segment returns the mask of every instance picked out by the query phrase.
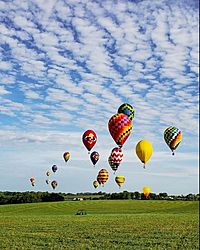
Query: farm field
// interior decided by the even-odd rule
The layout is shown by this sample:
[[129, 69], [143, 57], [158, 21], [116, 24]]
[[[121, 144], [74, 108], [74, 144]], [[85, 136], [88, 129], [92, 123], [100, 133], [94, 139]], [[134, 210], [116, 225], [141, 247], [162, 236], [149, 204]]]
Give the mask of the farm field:
[[[198, 239], [198, 212], [199, 206], [198, 202], [186, 201], [174, 201], [128, 200], [110, 201], [97, 200], [93, 201], [74, 201], [9, 205], [4, 205], [0, 206], [0, 249], [35, 249], [33, 250], [42, 249], [114, 249], [187, 249], [199, 249]], [[81, 209], [85, 210], [87, 215], [76, 215], [76, 212]]]

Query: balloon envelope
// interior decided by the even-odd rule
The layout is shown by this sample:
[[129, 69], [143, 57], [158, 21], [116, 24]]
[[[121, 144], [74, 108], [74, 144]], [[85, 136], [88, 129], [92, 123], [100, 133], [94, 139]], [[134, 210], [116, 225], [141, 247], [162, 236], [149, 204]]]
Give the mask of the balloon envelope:
[[136, 146], [136, 153], [138, 157], [141, 161], [143, 164], [144, 162], [144, 168], [145, 166], [145, 165], [150, 158], [152, 154], [153, 150], [152, 144], [149, 142], [145, 140], [141, 140]]
[[109, 155], [108, 162], [111, 168], [114, 172], [114, 174], [117, 170], [119, 165], [118, 163], [114, 163], [112, 160], [112, 157], [110, 156]]
[[151, 191], [150, 187], [146, 186], [144, 187], [143, 188], [143, 193], [146, 198], [148, 197], [151, 192]]
[[132, 122], [128, 116], [122, 113], [120, 113], [112, 116], [109, 121], [108, 124], [109, 131], [112, 137], [116, 143], [119, 147], [122, 147], [125, 142], [131, 133], [132, 131]]
[[105, 169], [101, 169], [98, 174], [97, 179], [98, 182], [103, 185], [105, 184], [109, 177], [109, 174], [107, 170]]
[[174, 152], [180, 143], [182, 139], [182, 133], [178, 128], [171, 126], [167, 128], [164, 132], [164, 139], [167, 144], [172, 151], [173, 155], [174, 153]]
[[111, 158], [114, 163], [118, 164], [118, 166], [119, 166], [123, 158], [123, 153], [121, 148], [116, 148], [118, 147], [114, 148], [113, 147], [111, 154]]
[[118, 113], [122, 113], [126, 115], [132, 120], [134, 117], [134, 109], [130, 104], [126, 103], [125, 103], [121, 105], [118, 110]]
[[69, 152], [65, 152], [63, 155], [64, 161], [67, 162], [68, 161], [70, 157], [70, 153]]
[[52, 166], [52, 171], [55, 173], [57, 171], [58, 167], [55, 165]]
[[90, 158], [94, 166], [95, 166], [96, 162], [97, 163], [99, 159], [99, 153], [95, 151], [91, 153]]
[[125, 177], [123, 176], [117, 176], [116, 175], [115, 180], [119, 187], [120, 187], [124, 184], [125, 180]]
[[57, 186], [57, 182], [55, 180], [51, 182], [51, 185], [54, 190]]
[[90, 151], [96, 143], [97, 139], [96, 133], [92, 130], [88, 130], [86, 131], [85, 131], [82, 137], [83, 144], [84, 144], [88, 151]]
[[50, 170], [49, 172], [48, 170], [46, 173], [47, 176], [50, 176], [51, 174]]
[[99, 185], [98, 181], [94, 181], [93, 184], [94, 188], [97, 188]]
[[33, 177], [31, 177], [30, 180], [31, 182], [35, 182], [35, 178]]

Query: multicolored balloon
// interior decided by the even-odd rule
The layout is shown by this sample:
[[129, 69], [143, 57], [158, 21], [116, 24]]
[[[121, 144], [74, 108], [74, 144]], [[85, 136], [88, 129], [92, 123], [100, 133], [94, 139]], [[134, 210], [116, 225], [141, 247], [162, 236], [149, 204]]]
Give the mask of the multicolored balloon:
[[123, 158], [123, 153], [121, 148], [116, 148], [118, 147], [114, 148], [113, 148], [111, 152], [111, 153], [110, 157], [111, 155], [111, 159], [115, 164], [119, 164], [117, 165], [119, 166]]
[[123, 185], [125, 181], [125, 177], [123, 176], [116, 176], [115, 179], [116, 183], [118, 184], [119, 188]]
[[119, 165], [119, 164], [114, 163], [112, 160], [111, 156], [109, 156], [108, 161], [109, 164], [111, 168], [114, 172], [114, 175], [117, 170]]
[[146, 186], [144, 187], [143, 188], [143, 193], [146, 198], [148, 198], [150, 193], [151, 193], [151, 188], [147, 186]]
[[98, 181], [93, 181], [93, 184], [94, 188], [97, 188], [99, 185]]
[[109, 131], [112, 137], [116, 143], [119, 147], [122, 147], [125, 142], [131, 133], [132, 131], [132, 122], [130, 118], [126, 115], [122, 113], [120, 113], [112, 116], [109, 121], [108, 124]]
[[82, 137], [83, 144], [84, 144], [88, 151], [89, 154], [90, 152], [90, 151], [96, 143], [97, 139], [96, 133], [92, 130], [88, 130], [86, 131], [85, 131]]
[[130, 104], [126, 103], [125, 103], [121, 105], [118, 110], [118, 113], [122, 113], [126, 115], [132, 120], [134, 117], [134, 109]]
[[52, 171], [55, 173], [57, 171], [58, 167], [55, 165], [52, 166]]
[[95, 166], [96, 162], [97, 163], [99, 159], [99, 153], [95, 151], [91, 153], [90, 158], [94, 166]]
[[147, 162], [150, 158], [153, 152], [153, 148], [151, 143], [145, 140], [141, 140], [136, 146], [136, 153], [138, 157], [144, 165], [144, 167], [143, 165], [144, 169]]
[[47, 176], [50, 176], [51, 174], [50, 170], [49, 172], [48, 170], [46, 173]]
[[56, 181], [54, 179], [51, 183], [52, 188], [55, 189], [57, 186], [58, 185]]
[[64, 161], [67, 162], [68, 161], [70, 157], [70, 153], [69, 152], [65, 152], [63, 155]]
[[102, 184], [103, 187], [104, 185], [108, 179], [109, 178], [109, 174], [107, 170], [105, 169], [101, 169], [98, 174], [97, 179], [97, 181], [101, 184]]
[[180, 143], [182, 139], [182, 133], [178, 128], [171, 126], [167, 128], [164, 132], [164, 139], [167, 144], [172, 151], [172, 155], [174, 155], [174, 152]]

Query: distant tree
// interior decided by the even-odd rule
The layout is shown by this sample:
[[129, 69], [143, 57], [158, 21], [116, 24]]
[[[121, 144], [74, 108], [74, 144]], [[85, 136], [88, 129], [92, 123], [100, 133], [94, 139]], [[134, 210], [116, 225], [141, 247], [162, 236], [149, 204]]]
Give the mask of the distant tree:
[[157, 195], [154, 193], [150, 193], [149, 197], [150, 195], [150, 199], [156, 200], [157, 199], [158, 199]]
[[162, 199], [166, 199], [168, 196], [169, 195], [165, 192], [163, 193], [159, 193], [159, 198]]
[[134, 193], [135, 199], [138, 199], [136, 200], [141, 199], [141, 194], [137, 191], [135, 192]]
[[124, 192], [120, 195], [122, 195], [122, 199], [131, 199], [131, 196], [129, 192], [127, 191], [122, 191]]

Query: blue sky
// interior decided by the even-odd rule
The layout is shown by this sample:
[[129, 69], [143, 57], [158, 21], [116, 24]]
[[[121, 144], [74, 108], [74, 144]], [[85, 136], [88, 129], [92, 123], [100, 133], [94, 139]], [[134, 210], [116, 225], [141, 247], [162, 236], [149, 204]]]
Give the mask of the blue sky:
[[[107, 161], [111, 151], [116, 145], [109, 133], [107, 125], [110, 117], [115, 114], [122, 103], [129, 102], [135, 109], [135, 117], [133, 121], [133, 132], [123, 147], [124, 158], [116, 174], [126, 176], [126, 181], [121, 190], [142, 191], [143, 186], [149, 185], [154, 193], [165, 192], [172, 194], [198, 193], [198, 91], [198, 34], [199, 10], [198, 1], [194, 0], [164, 1], [160, 0], [132, 1], [52, 0], [48, 1], [42, 0], [26, 1], [20, 0], [10, 1], [0, 1], [0, 148], [0, 171], [1, 175], [0, 190], [22, 191], [33, 190], [29, 182], [31, 175], [36, 178], [35, 190], [52, 190], [45, 182], [45, 173], [55, 163], [58, 167], [58, 172], [50, 177], [58, 181], [57, 191], [66, 192], [104, 191], [109, 192], [118, 192], [119, 190]], [[94, 149], [100, 153], [100, 159], [94, 169], [82, 141], [82, 134], [88, 129], [92, 129], [97, 133], [98, 139]], [[173, 157], [163, 138], [163, 132], [170, 124], [177, 127], [183, 132], [183, 139]], [[152, 141], [154, 152], [145, 170], [135, 153], [135, 145], [142, 139]], [[92, 184], [101, 168], [109, 169], [110, 177], [104, 188], [94, 189]], [[68, 150], [72, 156], [66, 165], [62, 158], [62, 154]]]

